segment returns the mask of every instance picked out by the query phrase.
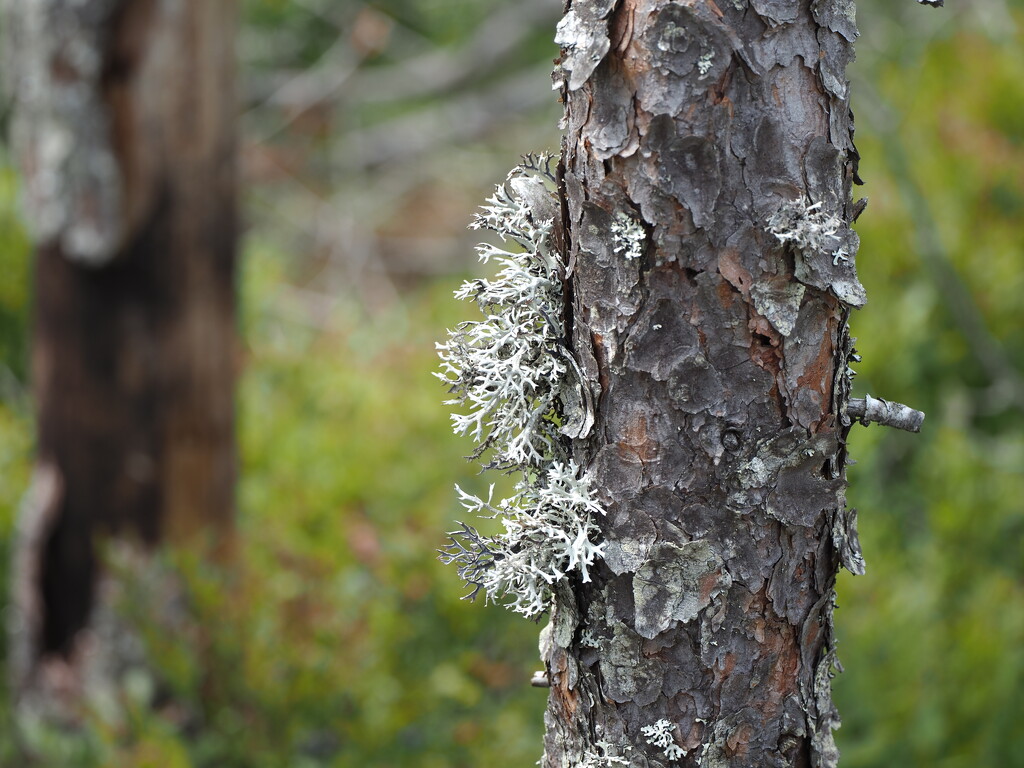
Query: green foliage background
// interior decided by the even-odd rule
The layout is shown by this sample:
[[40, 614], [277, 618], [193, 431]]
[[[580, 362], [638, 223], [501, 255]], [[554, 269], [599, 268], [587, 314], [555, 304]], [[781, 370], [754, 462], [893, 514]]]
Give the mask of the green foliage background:
[[[433, 90], [408, 81], [394, 95], [338, 86], [331, 109], [277, 110], [267, 97], [291, 76], [344, 65], [329, 59], [339, 40], [368, 50], [356, 64], [370, 85], [412, 60], [405, 82], [434, 54], [455, 56], [504, 5], [494, 0], [384, 0], [370, 5], [248, 0], [241, 43], [247, 75], [246, 158], [250, 226], [241, 286], [247, 366], [239, 394], [242, 463], [239, 570], [220, 574], [183, 551], [163, 556], [187, 584], [185, 625], [170, 633], [143, 594], [130, 595], [123, 610], [145, 637], [153, 678], [126, 682], [119, 708], [98, 708], [80, 734], [16, 733], [0, 686], [0, 766], [298, 767], [531, 765], [539, 756], [544, 694], [529, 687], [538, 628], [496, 607], [460, 603], [460, 584], [433, 556], [457, 510], [451, 486], [483, 483], [461, 458], [469, 446], [451, 436], [431, 347], [466, 312], [449, 293], [471, 269], [471, 242], [462, 232], [475, 206], [522, 152], [557, 145], [556, 114], [543, 73], [555, 51], [550, 41], [557, 9], [531, 10], [531, 29], [499, 65]], [[1024, 269], [1024, 10], [1021, 3], [979, 2], [939, 10], [863, 0], [854, 103], [869, 207], [857, 226], [864, 242], [857, 263], [871, 303], [853, 319], [862, 358], [855, 390], [907, 402], [929, 413], [919, 437], [868, 427], [853, 434], [850, 500], [859, 510], [868, 575], [840, 577], [838, 627], [845, 673], [835, 680], [844, 768], [1024, 766], [1024, 550], [1024, 346], [1020, 332]], [[1, 156], [0, 181], [0, 596], [6, 595], [12, 528], [29, 475], [32, 437], [27, 383], [28, 244], [15, 216], [15, 179], [8, 157]], [[459, 115], [522, 72], [538, 72], [536, 103], [511, 90], [502, 114], [471, 137], [459, 139]], [[360, 165], [351, 160], [403, 120], [453, 134], [411, 154], [400, 131], [389, 158]]]

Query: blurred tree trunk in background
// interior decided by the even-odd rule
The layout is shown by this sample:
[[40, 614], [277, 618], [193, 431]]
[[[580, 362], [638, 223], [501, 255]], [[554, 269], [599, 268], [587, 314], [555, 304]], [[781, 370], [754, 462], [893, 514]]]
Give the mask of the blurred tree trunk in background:
[[91, 654], [116, 654], [93, 627], [103, 599], [99, 589], [103, 545], [110, 541], [206, 541], [222, 548], [230, 541], [236, 461], [233, 395], [237, 352], [234, 290], [237, 234], [236, 193], [235, 0], [40, 0], [5, 4], [6, 73], [16, 101], [11, 137], [24, 173], [26, 211], [36, 244], [32, 371], [38, 419], [38, 469], [18, 526], [11, 663], [17, 696], [76, 696]]
[[852, 512], [845, 510], [845, 444], [851, 346], [846, 324], [850, 309], [865, 297], [855, 274], [852, 187], [858, 172], [846, 76], [856, 32], [850, 0], [814, 2], [575, 0], [558, 28], [568, 135], [563, 149], [565, 220], [572, 293], [572, 342], [595, 394], [596, 424], [590, 438], [575, 447], [607, 501], [605, 561], [599, 577], [560, 596], [543, 649], [552, 685], [547, 715], [545, 768], [606, 765], [833, 766], [839, 757], [831, 733], [839, 722], [831, 701], [833, 588], [840, 565], [862, 571]]

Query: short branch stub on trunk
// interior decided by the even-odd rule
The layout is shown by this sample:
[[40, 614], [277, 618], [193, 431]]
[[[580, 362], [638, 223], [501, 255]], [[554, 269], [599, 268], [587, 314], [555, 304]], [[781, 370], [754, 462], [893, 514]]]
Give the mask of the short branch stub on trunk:
[[919, 432], [926, 414], [900, 403], [892, 402], [866, 395], [864, 399], [851, 399], [847, 406], [847, 413], [865, 425], [875, 423], [912, 432]]

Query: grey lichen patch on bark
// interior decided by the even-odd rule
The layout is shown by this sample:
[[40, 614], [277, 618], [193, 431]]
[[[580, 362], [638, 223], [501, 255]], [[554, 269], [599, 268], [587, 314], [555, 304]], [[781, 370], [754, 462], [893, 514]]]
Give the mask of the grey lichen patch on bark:
[[[802, 454], [802, 461], [786, 467], [778, 473], [775, 486], [768, 495], [765, 505], [765, 511], [769, 516], [786, 524], [813, 527], [821, 517], [821, 510], [837, 507], [840, 503], [839, 496], [842, 484], [823, 476], [822, 467], [829, 453], [808, 447]], [[835, 444], [832, 440], [831, 452], [835, 452]]]
[[81, 2], [70, 0], [8, 0], [3, 4], [6, 84], [13, 96], [15, 109], [11, 129], [12, 146], [24, 171], [24, 208], [35, 241], [45, 243], [57, 241], [68, 258], [98, 267], [112, 259], [124, 237], [122, 181], [103, 92], [105, 37], [110, 31], [109, 20], [121, 0]]
[[663, 665], [656, 659], [646, 657], [642, 651], [643, 637], [624, 623], [618, 622], [613, 625], [613, 636], [604, 648], [599, 663], [603, 681], [603, 692], [610, 701], [621, 703], [630, 702], [641, 707], [649, 705], [658, 699], [664, 679]]
[[[859, 237], [838, 214], [830, 211], [823, 201], [814, 203], [788, 199], [768, 220], [768, 230], [782, 243], [791, 248], [795, 256], [794, 275], [801, 283], [824, 290], [830, 290], [843, 302], [855, 307], [863, 306], [866, 301], [866, 294], [856, 275], [854, 261], [859, 245]], [[824, 162], [828, 165], [835, 163], [836, 154], [833, 150], [824, 154]], [[811, 144], [812, 150], [821, 143], [817, 141]], [[831, 206], [836, 207], [833, 190]], [[812, 171], [808, 176], [813, 181], [815, 175]]]
[[651, 548], [658, 537], [657, 529], [651, 517], [633, 508], [618, 505], [609, 511], [609, 534], [605, 541], [604, 560], [609, 569], [617, 575], [636, 572], [644, 562], [648, 560]]
[[840, 560], [843, 567], [855, 575], [864, 575], [866, 571], [866, 565], [861, 548], [857, 523], [857, 511], [853, 508], [841, 508], [835, 512], [835, 516], [832, 527], [833, 544], [840, 555]]
[[751, 285], [749, 291], [755, 307], [760, 314], [764, 316], [783, 337], [789, 336], [796, 324], [798, 314], [805, 292], [805, 285], [782, 279], [773, 280], [769, 279], [760, 281]]
[[[707, 4], [669, 4], [651, 3], [647, 9], [636, 13], [632, 38], [637, 47], [634, 55], [650, 65], [632, 71], [637, 97], [651, 115], [675, 115], [687, 103], [721, 76], [729, 66], [732, 52], [741, 47], [734, 33]], [[667, 89], [663, 85], [666, 75], [676, 78], [675, 88]]]
[[854, 42], [859, 35], [856, 25], [856, 6], [854, 0], [814, 0], [811, 5], [813, 15], [818, 24], [840, 34], [849, 42]]
[[561, 356], [568, 368], [568, 375], [560, 383], [558, 396], [561, 403], [564, 422], [559, 428], [560, 433], [570, 439], [584, 439], [590, 434], [594, 423], [594, 410], [593, 397], [589, 389], [585, 384], [586, 378], [577, 361], [569, 352], [565, 351]]
[[856, 274], [853, 260], [859, 248], [859, 236], [852, 229], [848, 228], [836, 234], [839, 239], [836, 250], [823, 255], [811, 256], [803, 254], [797, 259], [795, 274], [796, 278], [806, 284], [818, 288], [831, 290], [838, 299], [855, 308], [865, 306], [867, 299], [866, 293]]
[[800, 467], [808, 458], [823, 459], [827, 452], [834, 450], [834, 436], [827, 433], [816, 435], [808, 438], [804, 430], [798, 427], [791, 427], [768, 438], [757, 441], [749, 451], [749, 457], [736, 469], [735, 476], [740, 496], [747, 504], [751, 503], [747, 492], [759, 494], [768, 493], [777, 488], [779, 480], [784, 471]]
[[580, 622], [580, 615], [572, 592], [565, 583], [559, 583], [554, 588], [555, 595], [554, 606], [550, 621], [552, 642], [558, 647], [564, 649], [570, 648]]
[[[833, 544], [839, 554], [841, 565], [855, 575], [864, 575], [865, 563], [860, 544], [857, 525], [857, 512], [855, 508], [847, 508], [844, 490], [841, 505], [832, 512], [832, 532]], [[860, 359], [855, 350], [847, 321], [850, 312], [847, 308], [840, 328], [834, 355], [834, 365], [837, 372], [833, 380], [832, 402], [841, 404], [849, 402], [854, 372], [850, 365]], [[845, 441], [841, 441], [839, 450], [833, 458], [829, 473], [832, 478], [842, 478], [845, 474], [845, 464], [847, 460]], [[839, 423], [844, 436], [851, 426], [850, 416], [840, 410]]]
[[662, 541], [651, 550], [648, 559], [633, 576], [633, 595], [636, 614], [635, 629], [643, 637], [651, 640], [678, 622], [687, 623], [694, 619], [719, 596], [727, 591], [732, 582], [722, 558], [705, 540], [677, 544]]
[[758, 714], [751, 708], [744, 708], [710, 724], [710, 734], [701, 747], [697, 764], [701, 768], [728, 768], [733, 765], [732, 756], [743, 753], [756, 734], [758, 726]]
[[589, 78], [611, 48], [611, 42], [609, 38], [607, 18], [619, 0], [600, 0], [599, 2], [585, 3], [570, 9], [558, 24], [555, 41], [564, 50], [561, 66], [567, 87], [571, 91], [579, 89]]
[[[813, 703], [808, 712], [810, 723], [813, 754], [812, 768], [835, 768], [839, 760], [839, 752], [832, 732], [840, 726], [840, 718], [831, 696], [831, 681], [834, 676], [834, 669], [837, 663], [834, 648], [829, 646], [815, 668], [812, 699]], [[831, 635], [831, 617], [830, 615], [828, 631]]]

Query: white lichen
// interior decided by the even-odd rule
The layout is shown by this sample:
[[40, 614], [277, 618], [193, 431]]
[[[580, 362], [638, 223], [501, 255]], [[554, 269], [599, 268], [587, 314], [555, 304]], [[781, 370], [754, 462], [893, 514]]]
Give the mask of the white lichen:
[[699, 79], [704, 79], [712, 69], [714, 56], [715, 53], [713, 48], [702, 53], [697, 62], [697, 67], [699, 74]]
[[581, 647], [594, 648], [600, 648], [600, 639], [588, 627], [582, 631], [579, 643]]
[[849, 253], [843, 248], [838, 246], [843, 240], [838, 234], [844, 224], [837, 215], [825, 211], [820, 201], [815, 203], [796, 201], [786, 201], [768, 221], [768, 230], [781, 242], [790, 244], [804, 256], [809, 258], [819, 253], [825, 252], [832, 256], [834, 265], [849, 259]]
[[624, 212], [617, 212], [610, 229], [613, 238], [614, 252], [622, 255], [628, 260], [633, 260], [641, 257], [643, 253], [643, 248], [646, 238], [646, 232], [643, 226]]
[[[526, 474], [511, 497], [494, 502], [491, 493], [485, 500], [458, 489], [460, 501], [466, 510], [482, 517], [500, 519], [506, 532], [487, 540], [467, 525], [458, 534], [462, 540], [458, 553], [472, 552], [473, 571], [461, 575], [484, 592], [488, 601], [510, 597], [509, 608], [528, 617], [536, 616], [548, 609], [552, 585], [575, 571], [584, 583], [590, 581], [589, 569], [603, 553], [603, 544], [594, 543], [600, 531], [594, 517], [604, 513], [599, 503], [592, 498], [588, 477], [577, 477], [579, 470], [575, 463], [553, 462], [543, 477]], [[468, 541], [477, 544], [475, 551], [464, 546]]]
[[[436, 344], [443, 365], [438, 376], [456, 397], [445, 402], [449, 405], [469, 405], [469, 413], [452, 413], [454, 433], [471, 436], [479, 446], [475, 458], [493, 446], [496, 466], [536, 465], [552, 454], [560, 435], [556, 401], [560, 390], [555, 384], [570, 374], [563, 343], [563, 311], [561, 265], [549, 243], [555, 210], [543, 211], [543, 191], [530, 180], [542, 185], [538, 176], [522, 167], [512, 172], [504, 185], [499, 185], [471, 226], [494, 230], [506, 244], [516, 243], [524, 250], [516, 251], [481, 243], [476, 250], [483, 264], [495, 260], [501, 268], [493, 281], [480, 279], [465, 282], [455, 293], [456, 298], [475, 301], [486, 319], [465, 322], [449, 333], [449, 342]], [[537, 198], [531, 207], [529, 197]]]
[[[616, 747], [610, 743], [602, 740], [595, 743], [595, 749], [587, 751], [584, 756], [584, 760], [578, 766], [578, 768], [612, 768], [617, 765], [630, 766], [630, 761], [623, 756], [615, 755]], [[625, 752], [631, 750], [631, 747], [627, 746], [621, 751]]]
[[552, 243], [552, 230], [560, 208], [551, 186], [555, 182], [546, 157], [528, 157], [496, 190], [472, 226], [494, 230], [507, 245], [517, 244], [522, 251], [486, 244], [478, 246], [480, 261], [501, 265], [495, 280], [469, 280], [456, 293], [456, 297], [476, 302], [485, 319], [461, 323], [438, 348], [443, 370], [437, 375], [455, 396], [447, 404], [467, 406], [469, 412], [452, 414], [454, 432], [471, 436], [478, 446], [473, 458], [489, 457], [484, 466], [522, 475], [511, 497], [494, 501], [493, 487], [485, 500], [457, 488], [463, 508], [479, 517], [499, 519], [505, 532], [489, 538], [463, 522], [441, 554], [443, 561], [456, 564], [460, 575], [473, 589], [470, 599], [482, 591], [488, 601], [506, 600], [509, 608], [532, 618], [549, 608], [553, 585], [573, 573], [585, 583], [602, 550], [596, 518], [605, 512], [592, 495], [589, 479], [568, 456], [566, 436], [583, 436], [591, 420], [580, 402], [581, 374], [564, 342], [563, 264]]
[[661, 719], [652, 725], [642, 727], [641, 732], [646, 738], [648, 744], [655, 746], [661, 749], [664, 756], [670, 760], [676, 760], [686, 756], [687, 752], [675, 742], [673, 735], [676, 726], [668, 719]]

